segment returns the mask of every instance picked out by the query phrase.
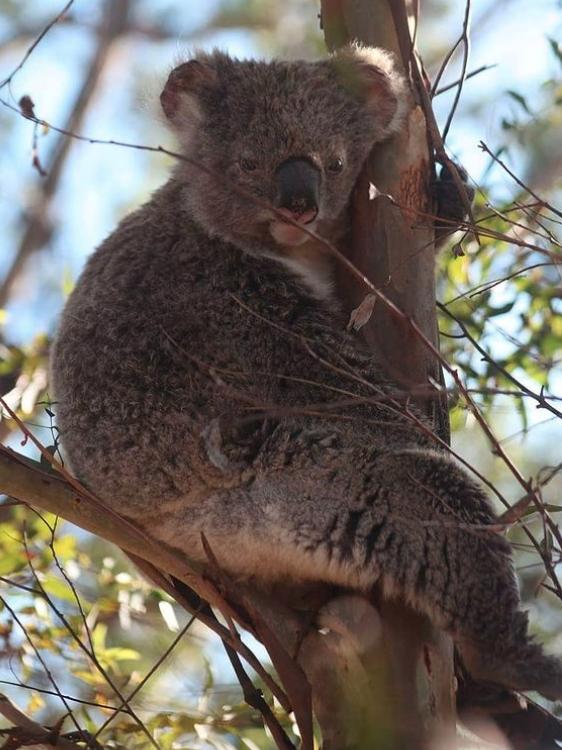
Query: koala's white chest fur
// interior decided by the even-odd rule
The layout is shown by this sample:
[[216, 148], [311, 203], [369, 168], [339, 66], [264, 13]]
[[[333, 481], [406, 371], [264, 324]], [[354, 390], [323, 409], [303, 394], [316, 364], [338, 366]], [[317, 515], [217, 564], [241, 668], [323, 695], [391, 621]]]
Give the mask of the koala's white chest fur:
[[334, 260], [328, 253], [327, 249], [317, 240], [312, 239], [303, 244], [295, 247], [284, 247], [280, 249], [279, 254], [272, 256], [300, 278], [316, 299], [325, 300], [332, 298], [334, 291]]

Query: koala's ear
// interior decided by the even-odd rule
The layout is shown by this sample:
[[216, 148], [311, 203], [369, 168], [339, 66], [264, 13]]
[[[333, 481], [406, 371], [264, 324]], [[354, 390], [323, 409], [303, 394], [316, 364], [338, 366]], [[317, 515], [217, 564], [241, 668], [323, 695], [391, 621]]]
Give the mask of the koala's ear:
[[391, 54], [383, 49], [356, 45], [352, 45], [337, 52], [333, 57], [342, 85], [361, 98], [371, 111], [378, 127], [377, 140], [382, 139], [399, 130], [403, 124], [408, 107], [408, 87], [404, 78], [398, 70]]
[[171, 72], [160, 96], [161, 106], [168, 120], [175, 126], [181, 129], [198, 123], [203, 118], [199, 102], [199, 96], [204, 89], [214, 85], [217, 80], [216, 72], [208, 63], [193, 59], [178, 66]]

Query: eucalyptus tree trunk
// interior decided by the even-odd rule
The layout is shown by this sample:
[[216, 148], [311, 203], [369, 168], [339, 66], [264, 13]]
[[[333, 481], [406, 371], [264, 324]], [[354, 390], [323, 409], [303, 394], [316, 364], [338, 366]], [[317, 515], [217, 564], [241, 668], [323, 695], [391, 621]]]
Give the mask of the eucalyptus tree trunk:
[[[451, 639], [435, 629], [427, 619], [411, 611], [405, 604], [348, 597], [327, 603], [322, 611], [330, 630], [321, 647], [318, 633], [306, 640], [300, 656], [312, 688], [314, 709], [322, 730], [325, 750], [382, 750], [453, 749], [455, 744], [453, 649]], [[359, 180], [353, 202], [353, 225], [351, 246], [342, 248], [349, 260], [437, 345], [434, 270], [434, 231], [432, 222], [419, 217], [433, 212], [429, 190], [432, 168], [425, 119], [412, 83], [411, 106], [404, 131], [389, 142], [375, 148]], [[442, 381], [439, 363], [403, 318], [379, 301], [362, 331], [370, 348], [375, 352], [390, 377], [404, 388], [427, 414], [440, 437], [448, 441], [447, 405], [435, 384]], [[353, 40], [391, 50], [407, 77], [412, 63], [405, 0], [321, 0], [321, 16], [327, 47], [332, 50]], [[365, 287], [342, 271], [339, 286], [342, 297], [350, 312], [366, 298]], [[321, 652], [328, 649], [329, 659]]]

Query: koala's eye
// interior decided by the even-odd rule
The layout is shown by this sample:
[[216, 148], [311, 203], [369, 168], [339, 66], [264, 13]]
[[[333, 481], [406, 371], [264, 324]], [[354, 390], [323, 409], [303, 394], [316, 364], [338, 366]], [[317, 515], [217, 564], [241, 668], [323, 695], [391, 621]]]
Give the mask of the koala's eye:
[[332, 173], [339, 173], [343, 170], [344, 166], [344, 161], [339, 157], [335, 157], [328, 165], [328, 171]]
[[239, 161], [239, 165], [242, 170], [246, 172], [251, 172], [257, 170], [257, 163], [253, 160], [249, 158], [242, 157]]

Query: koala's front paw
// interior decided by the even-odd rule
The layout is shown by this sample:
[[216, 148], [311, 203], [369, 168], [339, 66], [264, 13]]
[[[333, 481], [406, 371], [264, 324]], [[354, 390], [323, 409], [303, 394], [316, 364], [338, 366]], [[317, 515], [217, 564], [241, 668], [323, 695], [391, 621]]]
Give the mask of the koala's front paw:
[[[436, 213], [439, 218], [435, 223], [436, 239], [438, 243], [442, 242], [455, 231], [468, 215], [463, 198], [456, 184], [450, 166], [442, 165], [438, 179], [432, 183], [432, 193], [437, 205]], [[465, 189], [468, 199], [471, 205], [475, 195], [475, 191], [468, 183], [468, 176], [465, 170], [460, 165], [454, 164]]]

